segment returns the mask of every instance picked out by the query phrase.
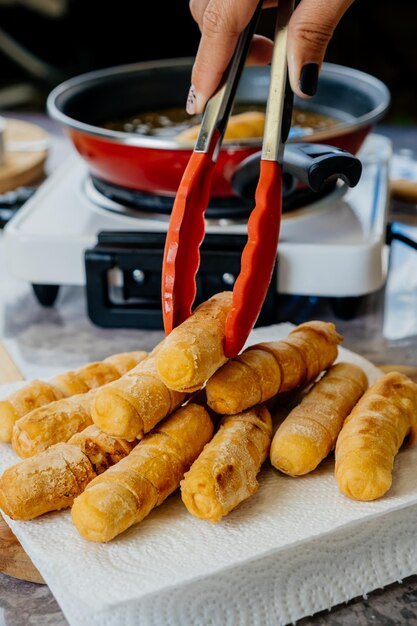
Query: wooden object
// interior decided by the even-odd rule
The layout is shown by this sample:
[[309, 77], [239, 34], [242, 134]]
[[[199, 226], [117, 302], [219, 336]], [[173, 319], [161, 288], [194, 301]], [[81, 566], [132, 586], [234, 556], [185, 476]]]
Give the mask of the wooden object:
[[399, 179], [394, 180], [390, 180], [390, 191], [393, 198], [406, 203], [417, 204], [417, 182], [411, 180]]
[[[40, 574], [2, 517], [0, 515], [0, 572], [22, 580], [39, 583], [44, 583]], [[0, 342], [0, 384], [4, 384], [22, 380], [23, 376], [10, 356], [4, 346]]]
[[23, 380], [23, 376], [19, 370], [6, 349], [0, 341], [0, 384], [5, 384], [18, 381]]
[[4, 161], [0, 166], [0, 193], [4, 193], [22, 186], [28, 185], [41, 179], [44, 174], [44, 166], [47, 156], [47, 148], [48, 134], [41, 128], [33, 124], [14, 119], [6, 118], [6, 124], [4, 132], [4, 136], [5, 152]]
[[0, 518], [0, 572], [12, 576], [21, 580], [44, 584], [42, 577], [28, 556], [23, 549], [15, 536], [9, 528], [3, 518]]

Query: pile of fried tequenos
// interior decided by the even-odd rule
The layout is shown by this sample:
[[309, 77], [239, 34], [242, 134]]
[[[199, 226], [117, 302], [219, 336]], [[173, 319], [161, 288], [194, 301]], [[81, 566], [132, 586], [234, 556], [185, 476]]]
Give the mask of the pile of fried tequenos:
[[[417, 385], [400, 373], [386, 374], [369, 389], [366, 374], [351, 362], [334, 364], [342, 338], [331, 323], [312, 321], [298, 326], [283, 340], [253, 345], [235, 359], [227, 361], [223, 351], [225, 319], [232, 304], [231, 292], [219, 293], [196, 309], [193, 315], [167, 337], [149, 354], [142, 352], [122, 353], [46, 381], [32, 381], [0, 403], [0, 440], [11, 441], [15, 452], [25, 460], [6, 470], [0, 479], [0, 508], [13, 519], [29, 520], [50, 511], [72, 506], [72, 520], [83, 538], [100, 542], [108, 541], [143, 519], [180, 485], [182, 499], [190, 514], [215, 523], [258, 490], [257, 476], [268, 455], [274, 468], [295, 477], [312, 471], [335, 448], [335, 478], [342, 493], [359, 501], [380, 498], [391, 486], [394, 459], [406, 436], [413, 444], [417, 427]], [[270, 411], [275, 402], [297, 397], [299, 401], [278, 427], [274, 436]]]

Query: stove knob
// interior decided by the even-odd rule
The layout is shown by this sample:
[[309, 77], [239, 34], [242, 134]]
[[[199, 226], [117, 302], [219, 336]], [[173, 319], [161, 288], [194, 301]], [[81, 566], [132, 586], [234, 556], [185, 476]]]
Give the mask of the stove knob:
[[142, 270], [138, 269], [135, 269], [132, 273], [133, 280], [138, 284], [142, 285], [145, 281], [145, 274]]
[[236, 278], [233, 274], [227, 272], [222, 275], [222, 279], [223, 283], [227, 286], [233, 286], [235, 282]]

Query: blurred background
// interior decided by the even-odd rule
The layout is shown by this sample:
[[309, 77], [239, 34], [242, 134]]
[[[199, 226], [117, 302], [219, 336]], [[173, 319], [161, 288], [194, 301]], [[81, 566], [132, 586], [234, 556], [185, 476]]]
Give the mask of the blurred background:
[[[110, 3], [97, 0], [0, 0], [0, 110], [44, 110], [46, 96], [53, 87], [66, 78], [93, 69], [137, 61], [194, 55], [199, 41], [199, 32], [190, 15], [187, 0], [143, 2], [139, 0], [120, 0]], [[411, 0], [403, 0], [400, 8], [390, 0], [369, 1], [357, 0], [341, 22], [330, 45], [326, 60], [364, 70], [382, 79], [392, 92], [393, 100], [387, 123], [408, 124], [417, 122], [417, 65], [414, 51], [416, 34], [417, 4]], [[273, 12], [265, 10], [259, 30], [267, 35], [273, 27]]]

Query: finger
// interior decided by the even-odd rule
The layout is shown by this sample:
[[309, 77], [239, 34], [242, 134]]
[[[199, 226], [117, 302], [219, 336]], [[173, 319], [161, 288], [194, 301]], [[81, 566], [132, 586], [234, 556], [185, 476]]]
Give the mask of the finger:
[[317, 88], [318, 75], [325, 53], [328, 44], [338, 23], [354, 0], [301, 0], [301, 1], [291, 18], [289, 26], [288, 51], [288, 65], [290, 81], [292, 89], [297, 95], [303, 98], [314, 95]]
[[190, 11], [193, 18], [202, 31], [202, 25], [204, 13], [210, 0], [190, 0], [189, 5]]
[[[270, 63], [272, 58], [273, 42], [267, 38], [259, 35], [254, 35], [252, 43], [248, 54], [247, 63], [249, 65], [261, 65]], [[190, 12], [202, 31], [203, 25], [203, 17], [206, 9], [209, 3], [209, 0], [190, 0]], [[263, 8], [270, 8], [277, 5], [277, 0], [264, 0], [263, 4]]]
[[[210, 0], [190, 0], [189, 5], [191, 14], [194, 19], [202, 31], [202, 26], [204, 13]], [[277, 0], [264, 0], [263, 5], [263, 9], [271, 8], [277, 5]]]
[[202, 111], [208, 99], [215, 91], [234, 52], [240, 34], [248, 24], [258, 4], [257, 0], [210, 0], [200, 21], [200, 27], [203, 32], [192, 72], [192, 84], [187, 101], [187, 110], [191, 115]]

